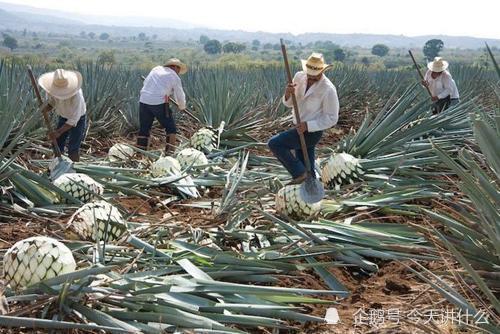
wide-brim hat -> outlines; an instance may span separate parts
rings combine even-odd
[[[323,55],[320,53],[312,53],[308,58],[307,60],[302,59],[301,61],[303,70],[306,74],[313,76],[319,75],[327,69],[333,66],[325,63]]]
[[[75,95],[82,86],[82,76],[80,72],[62,69],[58,69],[53,72],[49,72],[44,74],[39,77],[38,82],[41,87],[50,95],[56,98],[63,100],[67,99]]]
[[[449,64],[448,62],[444,60],[440,57],[436,57],[435,56],[434,61],[428,63],[427,65],[428,69],[434,72],[442,72],[446,70],[448,68]]]
[[[187,65],[180,61],[179,59],[175,58],[171,58],[166,62],[164,66],[178,66],[180,69],[179,74],[184,74],[186,73],[188,69]]]

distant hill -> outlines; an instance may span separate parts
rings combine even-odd
[[[28,14],[33,17],[38,21],[50,19],[48,22],[60,24],[87,25],[120,26],[137,27],[164,27],[182,29],[196,28],[201,26],[186,22],[172,19],[155,18],[145,17],[136,17],[132,16],[124,17],[106,16],[86,15],[75,13],[71,13],[50,9],[41,8],[2,2],[0,2],[0,8],[12,13],[21,14]]]
[[[352,47],[356,46],[368,48],[378,43],[382,43],[394,48],[422,47],[425,42],[432,38],[438,38],[444,41],[445,47],[452,48],[472,49],[483,48],[486,41],[491,47],[500,47],[500,39],[488,39],[463,36],[446,36],[442,35],[409,37],[402,35],[343,34],[319,33],[309,33],[294,35],[287,33],[250,32],[238,30],[219,30],[200,27],[194,24],[175,20],[141,17],[117,17],[84,15],[8,3],[0,2],[0,30],[25,30],[66,34],[78,34],[82,31],[99,33],[106,32],[113,36],[127,36],[136,35],[143,32],[149,35],[155,34],[159,39],[184,41],[191,40],[198,40],[201,34],[223,41],[250,42],[256,38],[262,43],[278,43],[280,38],[304,44],[321,40],[328,40],[339,45]]]

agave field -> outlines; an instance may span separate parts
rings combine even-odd
[[[326,132],[319,146],[316,167],[327,190],[322,202],[311,205],[301,200],[297,186],[286,186],[288,173],[267,150],[266,141],[270,136],[291,126],[290,112],[278,103],[286,81],[284,69],[270,65],[257,68],[213,67],[191,69],[183,78],[189,107],[199,123],[177,112],[181,140],[174,157],[163,157],[164,138],[161,128],[155,128],[151,150],[145,152],[133,146],[138,124],[138,97],[144,73],[137,69],[104,66],[90,63],[73,64],[84,76],[83,88],[90,120],[80,162],[74,165],[75,172],[50,181],[48,171],[52,156],[26,71],[27,64],[5,59],[0,62],[0,253],[3,258],[0,291],[0,325],[2,332],[105,333],[358,333],[370,332],[417,333],[500,333],[500,71],[492,55],[490,68],[459,66],[451,68],[462,95],[462,103],[435,116],[413,70],[370,72],[361,67],[337,66],[327,73],[338,89],[341,106],[339,125]],[[436,317],[439,310],[456,311],[454,320]],[[31,63],[37,76],[51,68]],[[324,317],[327,310],[340,317]]]

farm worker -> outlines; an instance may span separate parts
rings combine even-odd
[[[322,137],[323,131],[335,125],[338,121],[339,103],[336,88],[324,74],[325,70],[332,66],[325,63],[323,55],[319,53],[312,53],[308,60],[301,60],[303,70],[296,73],[293,79],[293,83],[287,85],[282,101],[286,107],[293,108],[291,95],[293,91],[296,97],[301,120],[301,124],[297,124],[294,116],[295,128],[290,129],[273,136],[267,144],[272,152],[288,171],[294,179],[288,184],[300,184],[308,177],[300,144],[299,133],[303,133],[304,135],[312,170],[312,174],[315,175],[315,147]]]
[[[80,160],[80,150],[81,144],[85,136],[86,124],[86,105],[81,87],[82,85],[82,74],[76,71],[58,69],[53,72],[49,72],[42,75],[38,78],[38,83],[47,94],[48,99],[44,107],[47,110],[55,110],[59,117],[57,127],[55,131],[49,134],[49,138],[56,141],[62,154],[64,152],[67,141],[68,155],[71,160],[76,162]]]
[[[448,107],[453,106],[459,103],[459,93],[456,84],[447,68],[448,68],[448,62],[439,57],[435,57],[433,61],[427,64],[428,69],[424,77],[423,85],[428,87],[432,95],[433,109],[433,113],[438,113],[444,110],[448,109]]]
[[[181,81],[179,75],[183,74],[187,72],[187,66],[176,58],[171,58],[162,66],[158,66],[154,67],[144,81],[143,86],[140,92],[140,104],[139,115],[140,127],[137,139],[137,146],[142,149],[147,150],[151,128],[155,118],[157,119],[166,132],[166,143],[165,154],[171,154],[175,150],[176,140],[176,124],[172,112],[169,107],[168,100],[170,96],[174,97],[181,111],[186,108],[186,100]]]

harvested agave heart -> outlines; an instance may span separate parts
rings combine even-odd
[[[3,261],[4,278],[13,289],[27,287],[44,280],[75,271],[76,267],[76,263],[74,258],[70,249],[62,243],[52,238],[41,236],[27,238],[18,242],[8,249],[4,256]]]

